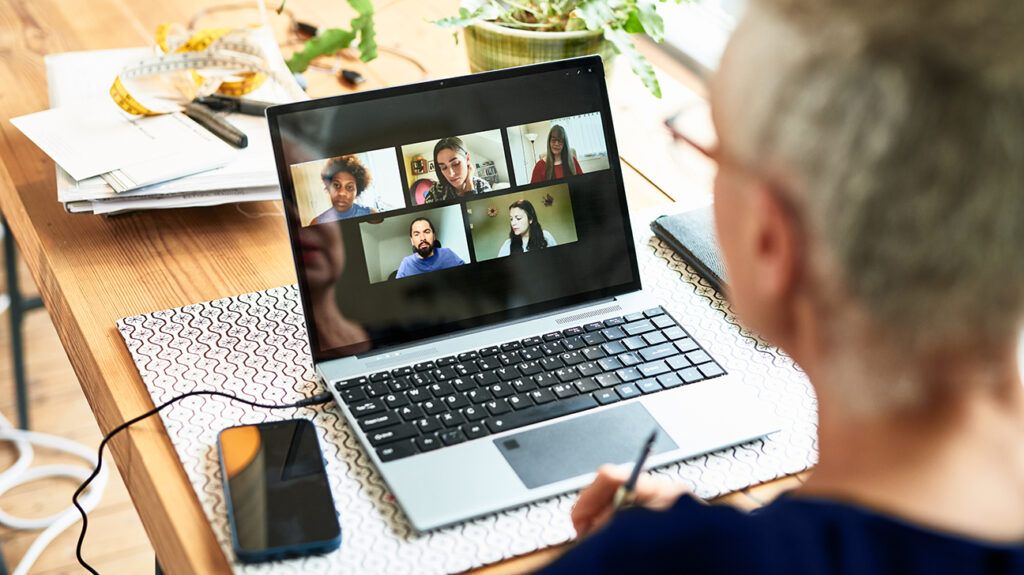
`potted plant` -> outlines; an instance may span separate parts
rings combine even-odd
[[[616,53],[623,54],[629,61],[632,69],[655,96],[660,97],[661,91],[652,66],[637,49],[630,35],[636,33],[645,33],[659,43],[663,38],[664,26],[656,4],[671,1],[679,3],[683,0],[463,0],[458,15],[436,21],[437,25],[463,29],[471,68],[475,72],[597,53],[608,62]]]

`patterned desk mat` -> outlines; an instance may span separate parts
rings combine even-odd
[[[192,397],[165,409],[160,415],[206,515],[226,556],[233,559],[216,447],[217,432],[226,427],[297,417],[312,418],[320,437],[343,534],[342,548],[330,555],[248,566],[233,562],[235,573],[357,573],[362,574],[457,573],[568,541],[575,535],[568,518],[575,495],[568,494],[426,534],[414,532],[341,415],[330,408],[261,410],[216,397]],[[290,403],[321,391],[312,366],[297,287],[287,286],[122,319],[116,324],[156,405],[193,389],[219,389],[254,401]],[[816,461],[816,402],[808,381],[789,358],[753,339],[736,324],[726,302],[642,224],[634,225],[644,286],[717,358],[777,414],[789,427],[771,437],[657,469],[657,473],[686,482],[699,497],[711,498],[810,468]]]

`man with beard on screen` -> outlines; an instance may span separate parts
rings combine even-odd
[[[434,226],[430,220],[423,216],[412,221],[410,225],[410,240],[414,253],[404,258],[398,269],[396,278],[400,278],[450,268],[466,264],[456,253],[447,248],[440,247],[440,243],[436,239]]]

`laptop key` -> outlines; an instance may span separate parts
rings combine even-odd
[[[514,365],[523,361],[522,357],[518,351],[513,351],[506,353],[501,353],[498,358],[504,366]]]
[[[490,346],[492,347],[487,347],[479,349],[479,356],[485,357],[498,354],[501,350],[496,346]]]
[[[579,372],[572,368],[562,368],[554,372],[559,381],[563,383],[568,383],[580,378]]]
[[[607,357],[598,361],[598,364],[601,369],[607,372],[614,371],[623,367],[622,363],[615,357]]]
[[[696,367],[691,367],[680,371],[676,374],[687,384],[696,382],[705,378]]]
[[[470,377],[463,378],[461,377],[450,379],[449,382],[456,391],[465,392],[474,389],[478,387],[477,383]]]
[[[431,375],[435,381],[446,381],[455,378],[459,375],[456,371],[454,363],[443,366],[441,366],[430,372]]]
[[[611,356],[617,355],[626,351],[625,346],[620,342],[616,341],[607,343],[601,345],[601,349],[608,355]]]
[[[592,361],[578,364],[575,368],[578,373],[584,377],[593,376],[602,372],[603,370],[599,364]]]
[[[545,356],[554,356],[559,354],[565,351],[565,349],[562,345],[560,341],[556,341],[552,342],[547,342],[541,345],[540,348],[542,352]]]
[[[641,311],[623,316],[626,322],[633,322],[644,319],[644,315]]]
[[[367,377],[358,377],[334,383],[335,385],[335,389],[339,391],[346,387],[355,386],[362,386],[370,382]]]
[[[642,358],[646,361],[652,361],[662,359],[676,355],[678,352],[676,348],[670,343],[662,343],[662,344],[644,349],[639,352]]]
[[[581,349],[587,345],[584,341],[582,337],[578,336],[573,336],[565,339],[561,341],[562,346],[569,351]]]
[[[486,388],[497,398],[503,398],[511,395],[514,393],[513,389],[510,384],[506,383],[496,383]]]
[[[674,341],[683,338],[687,336],[686,332],[681,328],[677,326],[669,327],[661,332],[669,339]]]
[[[489,415],[484,407],[480,406],[470,406],[463,409],[462,412],[463,416],[469,421],[478,421]]]
[[[496,399],[484,403],[484,406],[491,415],[500,415],[510,412],[511,408],[507,402],[507,400],[501,399]]]
[[[712,362],[713,363],[705,363],[697,366],[700,371],[708,378],[716,377],[725,373],[723,369],[717,364]]]
[[[374,373],[369,376],[369,381],[374,382],[382,381],[391,377],[389,372],[380,372]]]
[[[597,384],[605,388],[614,386],[619,384],[623,382],[621,381],[615,373],[604,373],[598,375],[594,378]]]
[[[475,365],[477,364],[470,362],[465,363],[460,363],[453,366],[458,376],[463,376],[463,377],[479,373],[480,369]]]
[[[389,394],[383,397],[385,401],[389,408],[395,409],[409,404],[410,403],[408,399],[405,394],[401,393],[397,394]]]
[[[506,366],[508,367],[497,368],[494,372],[497,377],[502,381],[510,381],[518,378],[522,375],[515,366]]]
[[[421,433],[430,433],[442,429],[442,425],[438,417],[428,416],[415,421],[415,424]]]
[[[579,393],[575,386],[570,383],[563,383],[552,386],[551,391],[560,399],[564,399],[578,394]]]
[[[636,336],[653,331],[656,329],[652,322],[648,320],[636,321],[638,322],[629,323],[622,327],[623,331],[630,336]]]
[[[426,362],[418,363],[413,366],[413,369],[417,372],[429,371],[435,368],[434,362],[430,361]]]
[[[543,369],[538,361],[527,361],[516,366],[517,370],[520,372],[522,376],[528,377],[542,372]]]
[[[401,416],[393,412],[384,412],[371,415],[358,420],[359,427],[365,431],[370,431],[383,428],[397,424],[402,422]]]
[[[505,400],[509,406],[514,410],[519,410],[527,408],[534,404],[527,394],[518,394],[507,397]]]
[[[521,345],[525,348],[536,346],[544,341],[539,337],[529,337],[523,339],[520,341]]]
[[[544,342],[552,342],[560,339],[564,336],[559,332],[552,332],[543,335],[542,338]]]
[[[453,356],[446,356],[435,360],[435,364],[439,367],[447,366],[452,364],[456,362],[456,358]]]
[[[530,378],[521,378],[509,382],[515,393],[523,393],[537,388],[536,383]]]
[[[554,401],[556,396],[547,388],[542,388],[529,392],[527,395],[538,405]]]
[[[657,345],[668,341],[666,337],[662,333],[655,331],[655,332],[646,333],[642,337],[645,342],[649,345]]]
[[[436,399],[454,393],[454,387],[448,382],[434,383],[428,387],[431,393]]]
[[[416,405],[407,405],[398,409],[398,414],[406,421],[413,421],[422,418],[424,415],[423,409]]]
[[[584,357],[580,351],[570,351],[557,356],[566,366],[573,366],[581,363],[586,360],[585,355]]]
[[[649,344],[641,337],[637,336],[632,336],[621,341],[629,350],[634,351],[643,348],[648,347]]]
[[[573,383],[574,385],[580,393],[588,393],[592,391],[596,390],[600,388],[600,386],[597,382],[594,377],[587,377],[577,381]]]
[[[660,383],[655,378],[648,378],[636,382],[635,384],[640,391],[645,394],[653,393],[663,389]]]
[[[363,400],[367,398],[365,391],[358,387],[349,387],[341,390],[340,394],[344,402],[348,404]]]
[[[471,351],[467,352],[459,353],[457,357],[459,362],[466,362],[478,358],[478,353],[475,351]]]
[[[670,316],[666,315],[662,315],[657,317],[656,317],[651,320],[654,325],[660,329],[663,329],[675,326],[676,324],[674,320]]]
[[[605,405],[619,401],[620,399],[619,395],[612,389],[599,390],[593,394],[593,398],[601,405]]]
[[[432,396],[426,388],[414,388],[407,391],[406,395],[410,402],[418,404],[425,400],[430,399]]]
[[[385,382],[381,381],[382,382],[372,382],[364,386],[363,389],[370,397],[377,397],[391,392]]]
[[[686,354],[687,359],[691,361],[695,365],[705,363],[711,361],[710,357],[705,351],[701,350],[697,350]]]
[[[624,366],[629,367],[644,362],[641,356],[634,352],[628,352],[617,356],[619,360]]]
[[[625,323],[624,319],[620,317],[611,318],[604,320],[603,324],[607,327],[612,327],[621,325]]]
[[[439,434],[440,441],[446,445],[454,445],[463,442],[467,439],[460,429],[453,429],[451,430],[444,431]]]
[[[479,404],[493,399],[491,392],[485,388],[476,388],[466,392],[466,398],[473,404]]]
[[[562,333],[566,338],[581,335],[585,330],[581,327],[572,327],[563,330]]]
[[[429,415],[436,415],[440,412],[445,411],[446,407],[441,400],[433,400],[427,400],[420,404],[424,411]]]
[[[519,352],[521,357],[526,361],[538,360],[544,357],[544,354],[539,345],[524,349]]]
[[[464,423],[465,423],[465,418],[459,411],[451,411],[440,414],[439,418],[441,422],[445,427],[450,428],[455,427]]]
[[[584,325],[583,328],[588,333],[590,332],[599,331],[605,327],[602,322],[594,322]]]
[[[675,373],[667,373],[657,377],[657,381],[666,389],[679,386],[683,384],[683,380]]]
[[[679,370],[687,368],[691,365],[690,361],[684,356],[675,356],[667,359],[667,364],[674,370]]]
[[[400,378],[392,379],[387,381],[387,385],[391,391],[396,393],[405,391],[411,389],[413,385],[408,377],[404,377]]]
[[[651,362],[638,365],[636,368],[644,377],[654,377],[670,371],[669,366],[662,360]]]
[[[483,423],[475,423],[462,426],[462,430],[467,439],[471,440],[486,436],[490,433],[487,428]]]
[[[443,398],[442,400],[449,410],[455,410],[469,405],[469,402],[465,395],[460,393],[454,393]]]
[[[595,346],[605,342],[606,341],[604,337],[601,333],[588,333],[581,337],[583,341],[587,346]]]
[[[699,349],[699,347],[694,340],[689,338],[686,338],[675,341],[676,348],[682,353],[686,353],[694,351]]]
[[[489,357],[488,358],[484,358],[474,361],[481,371],[492,371],[502,366],[500,362],[497,358]]]
[[[663,308],[659,306],[660,307],[651,308],[643,312],[643,315],[648,318],[652,318],[656,316],[661,316],[665,313]]]
[[[564,400],[531,407],[527,409],[511,412],[503,416],[486,419],[485,423],[492,433],[498,433],[509,429],[513,429],[597,407],[597,403],[591,395],[580,395]]]
[[[373,399],[351,405],[350,410],[356,418],[359,418],[375,414],[385,409],[382,403],[379,399]]]
[[[615,327],[608,328],[600,332],[608,341],[615,341],[627,337],[626,332],[620,327],[617,326]]]
[[[492,372],[485,372],[472,376],[472,379],[478,386],[483,387],[491,385],[499,382],[500,380],[496,374]]]
[[[377,449],[377,454],[382,462],[386,462],[413,455],[419,452],[419,446],[415,443],[413,439],[407,439],[402,441],[396,442]]]
[[[641,392],[636,385],[629,383],[618,386],[615,390],[622,399],[628,399],[640,396]]]
[[[520,342],[516,341],[512,341],[501,344],[500,349],[504,352],[508,352],[519,349],[521,346]]]
[[[618,371],[616,374],[625,382],[631,382],[642,378],[643,376],[637,368],[633,367],[629,367]]]
[[[411,366],[405,366],[404,367],[396,368],[391,371],[391,375],[394,377],[398,377],[410,375],[414,372]]]
[[[375,447],[381,445],[415,437],[418,433],[418,429],[416,425],[411,423],[403,423],[391,426],[387,428],[374,431],[368,433],[368,437],[371,445]]]
[[[415,438],[414,440],[421,452],[428,452],[439,448],[441,445],[439,438],[435,435],[431,434]]]
[[[551,373],[543,373],[533,376],[532,381],[539,387],[546,387],[558,383],[557,378]]]

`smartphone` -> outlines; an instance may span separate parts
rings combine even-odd
[[[330,552],[338,548],[341,542],[341,531],[316,432],[312,424],[304,418],[226,428],[218,434],[218,447],[233,548],[238,560],[245,564]]]

